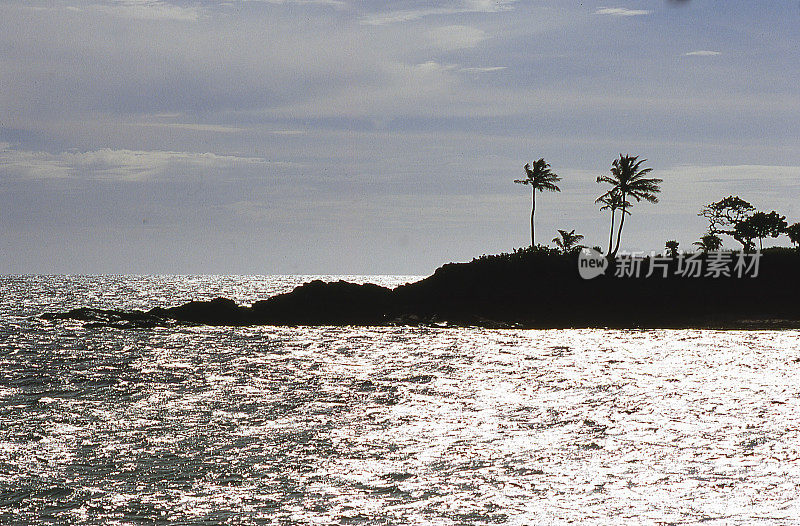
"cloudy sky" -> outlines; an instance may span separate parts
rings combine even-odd
[[[664,182],[661,204],[637,204],[623,234],[624,249],[659,250],[667,239],[678,239],[686,248],[704,232],[705,222],[695,214],[703,204],[733,194],[800,222],[800,7],[796,1],[708,0],[677,1],[459,0],[404,1],[342,0],[0,0],[0,273],[429,273],[442,263],[513,249],[528,244],[529,188],[513,184],[526,162],[543,156],[562,177],[562,194],[544,194],[537,208],[537,238],[548,243],[558,228],[577,229],[593,245],[607,241],[608,218],[593,202],[603,190],[595,181],[619,153],[641,154]]]

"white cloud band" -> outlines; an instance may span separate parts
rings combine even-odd
[[[70,151],[57,153],[17,150],[6,144],[0,146],[0,173],[28,179],[48,179],[81,178],[91,180],[130,181],[140,181],[158,178],[163,175],[188,169],[222,170],[249,165],[267,164],[266,160],[259,158],[194,152],[118,150],[105,148],[92,151]]]
[[[623,8],[615,8],[601,7],[596,10],[595,14],[621,17],[642,16],[651,14],[652,11],[648,10],[638,10]]]
[[[695,50],[697,51],[693,51],[685,53],[684,56],[716,56],[721,55],[721,52],[708,50]]]

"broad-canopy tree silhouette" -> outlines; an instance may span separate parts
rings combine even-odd
[[[529,185],[532,187],[531,231],[531,247],[535,246],[535,235],[534,220],[536,201],[535,195],[537,190],[540,192],[547,190],[553,192],[559,192],[562,190],[555,184],[562,179],[550,170],[550,165],[542,158],[534,162],[532,167],[528,162],[524,167],[527,177],[524,179],[514,180],[514,183]]]
[[[748,238],[742,236],[750,234],[750,227],[736,227],[755,213],[756,209],[748,202],[736,196],[730,196],[703,207],[698,215],[706,218],[709,222],[709,234],[724,234],[733,237],[737,242],[741,243],[746,251],[751,249],[752,240],[755,236]]]
[[[720,237],[715,234],[711,233],[707,233],[701,236],[700,240],[692,244],[698,246],[703,253],[706,253],[720,250],[722,246],[722,241]]]
[[[672,258],[677,258],[678,254],[679,242],[675,240],[670,240],[665,243],[665,247],[667,255]]]
[[[791,242],[797,246],[798,250],[800,250],[800,223],[796,223],[787,227],[785,232],[789,238]]]
[[[583,248],[583,246],[578,244],[584,239],[584,235],[576,234],[574,229],[568,232],[565,230],[558,229],[559,237],[553,238],[552,241],[563,254],[568,254],[579,248]]]
[[[754,239],[759,239],[759,250],[763,249],[763,238],[768,237],[776,238],[785,232],[787,227],[786,218],[775,211],[769,213],[757,212],[735,226],[734,231],[740,238],[746,241],[745,247],[745,251],[752,251],[754,248]]]
[[[606,183],[612,186],[611,191],[620,195],[622,213],[618,230],[616,244],[609,257],[615,257],[619,249],[627,206],[627,198],[631,197],[639,201],[643,200],[653,203],[657,203],[658,199],[655,194],[660,192],[661,179],[644,177],[652,171],[652,168],[641,168],[646,159],[638,160],[638,156],[621,155],[613,161],[610,176],[601,176],[597,178],[597,183]]]
[[[604,205],[600,207],[600,211],[607,210],[611,210],[611,224],[608,249],[607,254],[610,254],[613,246],[613,237],[615,226],[615,218],[616,210],[623,208],[623,205],[620,193],[612,189],[596,199],[595,202]],[[625,206],[624,213],[630,215],[630,211],[629,208],[632,207],[632,203],[626,201]]]

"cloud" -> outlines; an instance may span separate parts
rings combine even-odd
[[[180,173],[193,169],[212,170],[220,170],[252,165],[264,165],[268,162],[261,158],[220,155],[208,152],[142,151],[121,149],[117,150],[105,148],[92,151],[69,151],[57,153],[38,151],[26,151],[13,149],[7,144],[0,144],[0,172],[7,176],[15,176],[26,179],[52,179],[81,178],[87,180],[126,181],[138,181],[156,179],[171,172]]]
[[[438,27],[429,31],[429,36],[433,45],[438,48],[444,51],[451,51],[461,49],[473,48],[486,39],[486,34],[483,30],[469,26],[459,25],[452,25]]]
[[[361,22],[367,25],[383,25],[416,20],[430,16],[452,15],[462,13],[494,13],[511,9],[516,0],[466,0],[456,3],[452,3],[439,7],[433,7],[416,9],[396,10],[379,13],[362,17]]]
[[[306,135],[307,132],[300,130],[274,130],[267,133],[278,136],[299,136]]]
[[[111,4],[103,4],[103,10],[86,7],[79,14],[55,9],[33,13],[14,8],[0,23],[0,70],[14,72],[0,78],[0,112],[6,125],[13,118],[66,118],[104,114],[207,114],[221,108],[241,111],[257,107],[267,107],[345,87],[380,81],[381,68],[396,48],[391,38],[406,40],[404,35],[360,36],[353,33],[352,28],[327,22],[332,10],[315,8],[311,19],[277,16],[271,8],[254,17],[202,16],[195,22],[132,20],[110,14]],[[416,46],[431,51],[425,33],[417,35]]]
[[[76,3],[72,5],[56,4],[48,7],[40,6],[22,6],[23,9],[42,12],[54,9],[62,9],[76,13],[94,12],[101,13],[116,17],[140,20],[150,20],[195,21],[208,17],[213,7],[223,8],[232,6],[234,1],[238,3],[260,3],[276,5],[312,5],[327,6],[339,9],[344,9],[350,6],[343,0],[235,0],[210,4],[204,6],[196,5],[189,6],[179,5],[163,0],[100,0],[93,3]]]
[[[721,52],[708,50],[695,50],[697,51],[693,51],[686,53],[684,53],[683,56],[716,56],[721,55]]]
[[[179,6],[167,3],[160,0],[113,0],[107,2],[92,4],[86,8],[122,17],[145,20],[164,20],[187,21],[195,21],[203,16],[200,8]],[[84,9],[72,6],[67,9],[78,11]]]
[[[344,9],[350,6],[348,4],[345,0],[237,0],[241,2],[258,3],[265,3],[279,5],[289,4],[302,5],[313,5],[328,6],[340,9]]]
[[[499,71],[507,69],[507,66],[492,66],[488,67],[464,67],[457,70],[463,72],[478,73],[483,73]]]
[[[413,66],[413,69],[424,74],[436,72],[453,71],[459,67],[455,64],[444,64],[434,61],[428,61],[423,63],[417,64]]]
[[[149,122],[133,123],[133,126],[145,127],[164,128],[192,131],[219,133],[237,133],[243,131],[245,128],[217,125],[213,125],[186,123],[169,123]]]
[[[653,12],[649,10],[636,10],[624,8],[613,8],[601,7],[595,11],[595,14],[623,17],[650,15]]]
[[[413,67],[415,71],[426,74],[431,73],[454,72],[484,73],[498,71],[506,69],[506,66],[476,67],[463,67],[457,64],[444,64],[434,61],[429,61],[424,63],[418,64]]]

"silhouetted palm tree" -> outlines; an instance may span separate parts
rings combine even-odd
[[[583,247],[577,244],[584,239],[583,235],[576,234],[574,229],[569,232],[559,229],[558,231],[560,237],[557,237],[552,240],[561,251],[563,254],[567,254],[578,248],[582,248]]]
[[[708,233],[700,237],[700,241],[693,243],[694,245],[698,246],[703,253],[706,253],[714,251],[718,251],[722,246],[722,241],[720,237],[712,233]]]
[[[543,158],[534,162],[533,167],[527,163],[524,167],[527,177],[526,179],[514,180],[515,183],[528,185],[532,186],[531,236],[531,247],[535,246],[534,235],[535,196],[537,190],[541,192],[545,190],[556,192],[560,192],[560,188],[554,184],[562,179],[550,170],[550,166]]]
[[[607,254],[611,253],[613,242],[613,237],[615,225],[615,215],[617,210],[622,208],[621,194],[612,189],[596,199],[596,203],[602,204],[600,210],[611,210],[611,225],[609,239],[609,244]],[[628,209],[633,205],[629,202],[626,202],[624,213],[630,215],[630,211]]]
[[[674,259],[678,257],[679,242],[676,240],[670,240],[665,243],[666,254],[670,257]]]
[[[601,176],[597,178],[597,183],[607,183],[612,185],[612,190],[620,194],[622,214],[614,250],[610,255],[614,257],[619,249],[627,205],[625,200],[631,196],[638,201],[645,200],[652,203],[659,202],[655,194],[660,192],[661,179],[644,177],[653,170],[649,168],[640,168],[646,159],[638,160],[638,156],[621,155],[612,162],[611,176]]]

